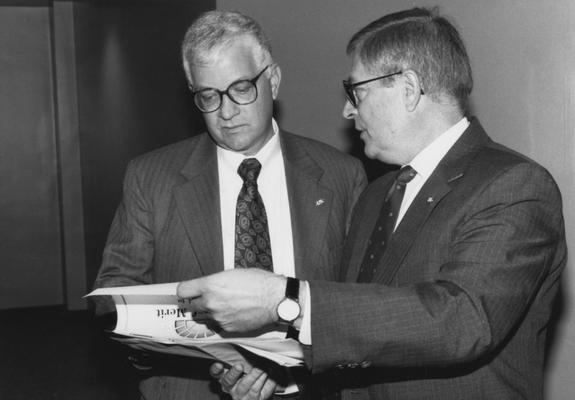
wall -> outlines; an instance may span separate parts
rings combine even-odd
[[[283,80],[279,98],[280,122],[283,127],[330,143],[341,149],[356,152],[358,148],[347,123],[340,116],[344,100],[340,82],[347,76],[349,66],[344,52],[347,41],[356,30],[383,14],[417,5],[439,5],[441,10],[452,17],[460,29],[471,57],[475,80],[472,104],[474,112],[494,139],[530,156],[549,169],[556,179],[563,193],[570,254],[575,254],[575,248],[571,239],[575,232],[575,161],[573,156],[575,149],[575,42],[575,3],[570,0],[555,0],[552,5],[538,0],[478,1],[438,0],[432,3],[400,0],[365,0],[352,2],[343,0],[288,1],[274,0],[217,0],[218,9],[234,9],[248,13],[260,21],[271,37],[275,55],[282,67]],[[564,280],[564,295],[562,301],[561,320],[549,361],[548,400],[572,399],[575,387],[575,301],[572,294],[575,290],[574,260],[569,260]]]
[[[61,304],[63,300],[59,203],[56,156],[57,150],[55,129],[50,40],[50,21],[48,9],[44,7],[26,6],[4,6],[0,3],[0,215],[0,309],[6,308]]]

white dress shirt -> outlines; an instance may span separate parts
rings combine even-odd
[[[406,164],[411,166],[415,170],[417,174],[406,186],[404,197],[401,204],[394,230],[398,226],[413,201],[427,180],[431,175],[439,163],[455,143],[462,135],[469,125],[469,121],[464,117],[417,154],[410,163]],[[311,345],[311,294],[307,282],[303,289],[306,290],[306,302],[304,306],[302,323],[300,328],[299,339],[302,344]]]

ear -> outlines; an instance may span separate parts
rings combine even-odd
[[[188,85],[192,86],[192,81],[190,65],[188,61],[185,58],[183,61],[183,67],[187,81]]]
[[[418,75],[412,70],[406,70],[403,74],[405,82],[405,90],[404,95],[405,103],[407,110],[411,112],[415,110],[420,100],[423,93],[422,86],[421,82]]]
[[[272,93],[272,98],[275,100],[277,97],[279,92],[279,88],[281,81],[281,69],[278,64],[274,64],[271,68],[270,75],[270,81]]]

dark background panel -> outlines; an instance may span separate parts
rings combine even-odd
[[[61,249],[59,215],[53,93],[51,81],[50,27],[48,9],[39,7],[0,7],[0,273],[0,308],[23,307],[59,304],[63,303]]]
[[[171,1],[163,3],[156,1],[120,2],[95,1],[76,3],[74,13],[78,93],[78,109],[80,138],[88,287],[90,288],[100,264],[102,251],[113,214],[120,200],[123,174],[128,161],[137,155],[201,132],[204,128],[202,117],[196,110],[187,89],[180,57],[180,45],[187,26],[198,13],[215,7],[215,1]]]

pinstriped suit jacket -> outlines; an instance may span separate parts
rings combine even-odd
[[[182,281],[221,271],[223,267],[223,256],[219,201],[216,147],[209,135],[206,133],[152,152],[133,160],[128,166],[124,183],[123,199],[113,220],[95,287],[117,286]],[[339,263],[346,233],[354,204],[365,186],[366,179],[361,162],[322,143],[281,131],[280,138],[284,160],[292,225],[296,276],[305,279],[335,280],[334,266]],[[152,376],[140,383],[141,394],[148,400],[165,399],[218,399],[216,386],[208,376],[209,363],[186,359],[184,367],[161,372],[152,370]],[[111,311],[110,304],[97,304],[97,313]],[[324,203],[315,203],[322,198]]]
[[[308,362],[316,373],[331,370],[336,376],[330,381],[338,382],[344,399],[541,399],[546,332],[561,273],[567,259],[560,193],[550,175],[536,163],[490,140],[477,120],[473,119],[469,128],[447,154],[416,197],[393,236],[375,274],[372,284],[355,284],[362,259],[383,199],[392,181],[389,175],[376,180],[364,192],[357,204],[344,253],[340,279],[349,283],[311,282],[312,312],[312,345],[307,354]]]

